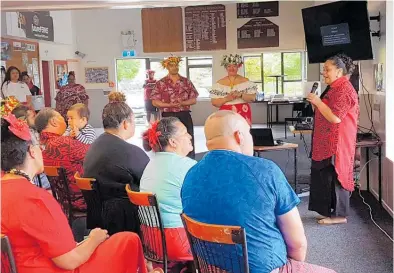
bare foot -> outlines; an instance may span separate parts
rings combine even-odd
[[[318,224],[325,225],[342,224],[343,224],[347,223],[347,219],[344,217],[327,217],[323,219],[320,219],[318,222]]]

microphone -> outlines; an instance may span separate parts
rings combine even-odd
[[[319,85],[318,81],[317,83],[316,81],[313,85],[311,90],[310,93],[315,93]]]

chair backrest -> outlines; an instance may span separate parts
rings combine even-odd
[[[15,273],[17,272],[15,262],[10,243],[8,237],[3,234],[1,234],[1,270],[0,272],[5,273]]]
[[[65,169],[61,167],[57,166],[44,166],[44,173],[47,175],[49,183],[50,183],[52,192],[54,196],[60,204],[64,213],[67,217],[71,224],[73,220],[73,214],[71,197]]]
[[[102,201],[100,197],[100,193],[99,191],[98,184],[94,178],[84,178],[80,177],[78,171],[74,176],[76,183],[78,187],[81,191],[87,206],[87,216],[86,223],[88,229],[92,229],[98,227],[103,228],[102,213]]]
[[[138,206],[138,216],[140,223],[140,237],[142,242],[145,258],[153,262],[163,263],[165,268],[164,271],[167,272],[167,263],[168,259],[167,255],[165,235],[163,227],[156,195],[148,192],[138,192],[132,191],[129,185],[126,185],[126,191],[130,202],[137,206]]]
[[[248,273],[249,271],[248,258],[246,240],[246,232],[242,227],[236,226],[215,225],[202,223],[194,220],[184,214],[180,214],[187,234],[194,260],[195,266],[199,273],[210,273],[239,272]]]

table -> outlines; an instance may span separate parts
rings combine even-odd
[[[370,176],[369,178],[370,171],[369,160],[370,162],[369,156],[369,152],[370,148],[374,148],[377,147],[378,149],[378,199],[381,206],[382,204],[382,148],[383,142],[376,139],[371,139],[369,140],[363,140],[357,141],[356,146],[357,147],[366,149],[366,157],[367,171],[366,169],[367,175],[366,173],[367,179],[367,191],[370,192]]]
[[[279,117],[278,105],[279,106],[284,105],[293,105],[299,103],[304,103],[303,99],[298,101],[292,101],[276,102],[272,102],[268,101],[267,104],[267,126],[268,128],[272,128],[272,123],[273,125],[272,118],[272,106],[276,106],[276,123],[278,123]]]
[[[294,152],[294,189],[297,194],[297,154],[298,144],[292,143],[283,143],[282,145],[272,146],[254,146],[254,152],[257,153],[257,156],[260,157],[260,153],[265,152],[276,151],[293,150]]]
[[[365,148],[366,150],[366,161],[367,167],[366,172],[367,182],[367,191],[370,192],[370,167],[369,163],[370,159],[369,150],[372,148],[378,148],[378,163],[379,167],[378,172],[378,199],[381,206],[382,204],[382,148],[383,142],[380,141],[376,139],[369,139],[367,140],[361,140],[357,141],[356,146],[356,148]],[[291,133],[296,134],[294,135],[299,134],[303,141],[305,146],[307,145],[304,136],[306,134],[312,134],[312,130],[295,130],[294,126],[289,126]]]

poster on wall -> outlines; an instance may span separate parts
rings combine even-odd
[[[23,70],[27,70],[29,64],[29,60],[28,55],[27,53],[22,53],[22,64]]]
[[[185,29],[186,51],[200,51],[219,50],[226,49],[226,9],[224,5],[207,5],[203,6],[189,6],[185,8]]]
[[[279,16],[279,1],[272,1],[270,2],[265,2],[243,3],[238,3],[237,6],[237,18],[249,18],[264,17],[268,17]]]
[[[108,83],[109,81],[109,68],[107,67],[88,67],[90,68],[85,68],[85,82],[88,83]]]
[[[13,51],[22,51],[22,43],[20,42],[13,42]]]
[[[54,33],[53,20],[49,13],[50,12],[17,12],[18,20],[18,25],[19,33],[23,35],[27,38],[41,40],[50,41],[54,41]]]
[[[377,63],[379,64],[374,64],[374,71],[375,87],[377,92],[383,91],[383,64],[381,63]]]
[[[279,47],[279,26],[275,24],[269,20],[264,18],[257,18],[251,20],[238,29],[237,32],[238,37],[237,40],[239,49],[256,48],[275,47]]]
[[[10,50],[11,52],[10,44],[8,42],[2,41],[1,44],[1,59],[2,61],[6,61],[10,59]]]

